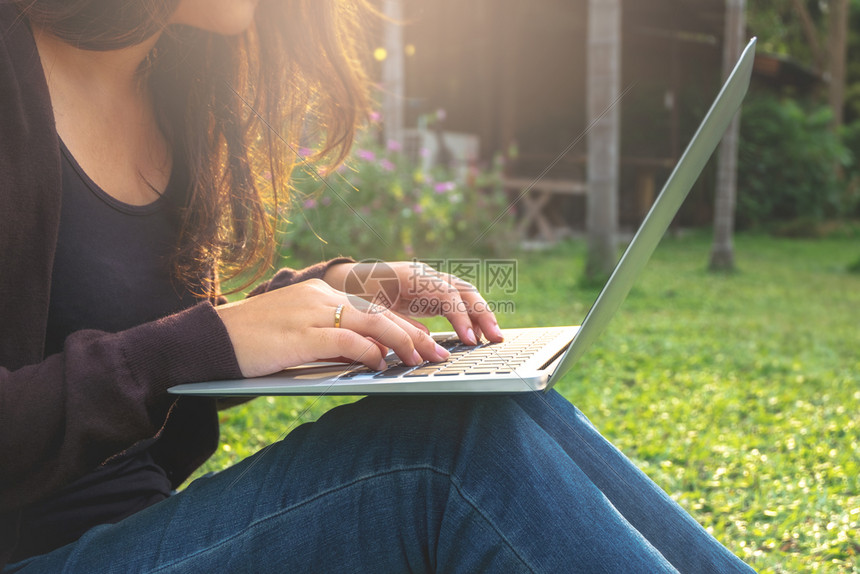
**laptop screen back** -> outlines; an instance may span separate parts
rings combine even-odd
[[[552,386],[583,354],[603,331],[628,294],[635,280],[647,262],[730,124],[747,92],[753,66],[756,40],[754,37],[747,46],[663,188],[583,322],[573,341],[565,353],[547,386]]]

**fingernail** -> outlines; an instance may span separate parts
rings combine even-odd
[[[379,365],[378,364],[377,370],[382,371],[386,369],[387,368],[387,364],[385,360],[386,359],[381,359]]]
[[[423,363],[423,359],[417,350],[413,350],[412,358],[413,362],[415,365],[419,365]]]
[[[494,323],[491,327],[490,329],[495,336],[499,338],[503,338],[503,335],[499,325]]]
[[[474,332],[472,328],[468,328],[466,334],[467,344],[473,345],[477,345],[477,340]]]
[[[450,356],[450,352],[439,344],[435,344],[435,350],[438,357],[443,360],[448,358]]]

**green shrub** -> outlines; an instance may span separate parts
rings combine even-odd
[[[845,191],[843,195],[843,209],[846,215],[853,217],[860,217],[860,162],[856,161],[860,156],[860,119],[842,127],[840,134],[841,139],[844,145],[855,160],[846,170],[845,175],[846,182]]]
[[[347,162],[337,172],[323,176],[313,164],[303,163],[297,169],[293,179],[297,200],[290,215],[290,221],[283,235],[283,255],[308,261],[343,253],[358,258],[398,259],[451,257],[459,255],[500,254],[510,245],[511,219],[501,182],[499,161],[486,169],[471,168],[464,182],[456,182],[453,170],[440,167],[424,170],[402,152],[399,142],[390,142],[384,147],[375,143],[372,132],[360,138]]]
[[[800,218],[817,220],[838,215],[842,213],[842,187],[835,168],[839,165],[849,166],[850,154],[829,127],[832,116],[829,108],[823,107],[806,110],[797,101],[789,99],[781,100],[772,96],[759,95],[749,99],[743,106],[738,167],[737,219],[739,227],[759,227],[774,222]]]

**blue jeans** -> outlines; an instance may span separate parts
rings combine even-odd
[[[603,438],[581,412],[555,392],[508,397],[372,397],[331,410],[315,423],[301,425],[283,440],[227,470],[194,481],[184,491],[117,524],[95,527],[73,544],[8,567],[3,572],[131,573],[248,572],[589,572],[749,572],[753,571],[712,537],[614,447]]]

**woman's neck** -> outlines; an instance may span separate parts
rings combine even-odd
[[[172,167],[171,152],[168,142],[159,129],[151,93],[145,76],[141,74],[142,64],[158,39],[156,35],[143,43],[117,50],[105,51],[81,50],[42,30],[33,29],[51,99],[57,132],[87,175],[107,193],[126,203],[141,205],[152,202],[167,185]]]
[[[141,66],[157,42],[160,34],[155,34],[142,43],[119,49],[106,51],[84,50],[76,47],[42,29],[33,27],[34,36],[46,75],[51,75],[61,69],[64,76],[74,84],[90,87],[95,94],[102,94],[112,100],[117,97],[139,96],[141,91]]]

